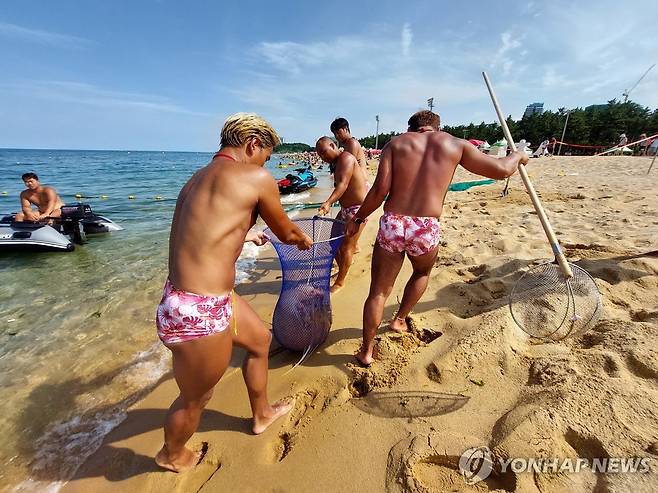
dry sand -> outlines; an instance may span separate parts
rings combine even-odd
[[[501,199],[501,183],[448,194],[442,222],[444,243],[428,289],[414,311],[415,334],[399,335],[382,328],[378,337],[379,357],[369,370],[353,365],[353,354],[360,345],[361,310],[369,284],[369,267],[378,214],[368,224],[346,288],[333,296],[334,325],[326,343],[301,366],[289,371],[297,356],[275,349],[270,362],[270,397],[296,396],[295,410],[260,436],[251,436],[247,395],[239,370],[230,369],[217,388],[190,445],[210,444],[205,460],[192,472],[182,475],[159,471],[151,459],[161,445],[163,415],[177,391],[171,375],[129,413],[125,422],[108,435],[102,447],[64,488],[65,492],[328,491],[389,492],[497,491],[540,492],[658,491],[658,481],[658,201],[656,197],[658,170],[646,176],[650,159],[622,157],[578,158],[533,159],[528,168],[569,259],[594,275],[603,296],[604,313],[596,326],[585,334],[557,343],[537,344],[516,327],[507,308],[507,295],[526,267],[551,254],[518,176],[512,180],[512,194]],[[653,472],[646,474],[535,474],[529,473],[496,475],[474,486],[467,486],[458,471],[457,460],[464,448],[487,445],[497,457],[652,457]],[[278,263],[271,248],[260,258],[258,278],[240,289],[264,320],[269,320],[278,294]],[[407,261],[386,308],[386,317],[393,315],[410,269]],[[454,181],[478,179],[460,169]]]

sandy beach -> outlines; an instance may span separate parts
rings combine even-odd
[[[327,341],[301,365],[291,370],[300,356],[274,347],[270,361],[269,391],[272,398],[295,396],[294,411],[258,437],[250,433],[250,411],[245,387],[238,367],[240,353],[216,389],[191,446],[210,445],[204,460],[194,471],[180,475],[158,470],[152,458],[161,446],[163,417],[178,389],[168,373],[147,397],[129,409],[127,416],[63,488],[61,492],[106,492],[287,491],[402,492],[497,491],[539,492],[658,491],[658,201],[655,190],[658,170],[647,176],[650,157],[548,157],[530,161],[528,169],[569,260],[592,274],[603,296],[604,313],[596,326],[584,334],[558,343],[537,344],[514,324],[506,302],[513,285],[527,267],[551,257],[540,224],[518,176],[513,176],[510,195],[501,199],[502,182],[448,194],[442,219],[443,243],[429,287],[414,311],[414,333],[399,334],[380,328],[377,361],[368,370],[355,365],[353,355],[360,346],[362,309],[370,281],[370,260],[380,212],[369,220],[345,289],[332,296],[334,323]],[[652,457],[652,472],[632,474],[583,472],[576,474],[505,473],[468,487],[456,465],[463,450],[475,446],[488,446],[497,457]],[[279,264],[273,249],[268,246],[256,262],[254,279],[238,289],[264,320],[270,321],[280,286]],[[411,266],[406,262],[384,314],[389,319],[394,313]],[[454,182],[479,179],[460,168]]]

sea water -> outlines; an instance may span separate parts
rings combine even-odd
[[[124,419],[126,408],[140,400],[170,368],[170,353],[157,341],[153,317],[167,272],[168,233],[178,191],[191,175],[210,160],[212,153],[121,151],[81,151],[0,149],[0,214],[18,211],[22,172],[37,172],[42,183],[55,186],[65,203],[75,202],[77,193],[98,212],[124,227],[124,231],[96,236],[70,253],[0,253],[0,402],[0,490],[40,490],[69,478],[87,456],[99,447],[104,435]],[[237,283],[247,280],[259,249],[251,244],[246,245],[236,268]],[[267,165],[277,179],[295,168],[279,169],[276,155]],[[284,203],[309,202],[310,192],[284,197]],[[329,183],[327,175],[319,177],[325,185]]]

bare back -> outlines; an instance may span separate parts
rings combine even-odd
[[[366,157],[362,147],[357,139],[352,137],[344,143],[344,150],[350,153],[356,158],[360,168],[367,182],[368,179],[368,175]]]
[[[172,223],[169,246],[169,278],[177,288],[199,294],[214,295],[226,294],[233,288],[235,277],[235,263],[241,252],[246,234],[256,221],[256,211],[259,201],[259,190],[267,180],[275,184],[273,178],[260,166],[223,160],[215,160],[195,174],[182,189],[179,195]]]
[[[467,141],[456,138],[445,132],[433,131],[420,133],[416,132],[408,132],[391,140],[382,154],[375,184],[376,188],[388,191],[389,196],[383,210],[403,215],[440,218],[442,212],[444,200],[456,169],[459,164],[473,173],[493,179],[500,179],[510,176],[517,168],[519,162],[528,162],[526,153],[517,152],[502,158],[494,158],[483,153]]]
[[[390,142],[391,164],[392,179],[389,198],[384,207],[386,211],[412,216],[440,217],[445,196],[462,154],[460,144],[454,137],[442,132],[431,132],[421,133],[409,132],[399,136]]]
[[[334,174],[335,182],[335,186],[338,187],[342,184],[347,186],[339,199],[339,201],[342,207],[350,207],[356,205],[360,205],[363,201],[367,193],[366,179],[355,157],[351,153],[343,151],[337,159]]]

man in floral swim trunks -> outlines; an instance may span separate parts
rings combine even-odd
[[[328,213],[333,203],[339,201],[342,209],[336,218],[346,222],[352,218],[362,204],[368,190],[365,177],[355,156],[346,151],[341,152],[329,137],[321,137],[316,144],[316,151],[323,161],[330,165],[330,170],[333,174],[335,187],[332,193],[319,208],[319,214],[324,215]],[[354,234],[344,239],[336,255],[336,261],[338,265],[338,274],[330,290],[334,293],[343,287],[347,274],[352,263],[353,256],[357,249],[358,241],[363,229],[362,224]]]
[[[411,261],[413,273],[406,285],[399,309],[391,324],[391,329],[402,332],[409,330],[405,320],[426,289],[431,271],[437,256],[440,239],[440,218],[446,193],[458,164],[476,174],[495,179],[502,179],[512,175],[517,170],[519,163],[528,163],[527,154],[519,152],[498,159],[484,154],[469,142],[439,131],[440,120],[438,115],[429,111],[419,111],[409,118],[409,131],[391,140],[383,150],[376,179],[359,210],[348,224],[348,235],[356,232],[369,215],[378,209],[388,194],[373,254],[370,291],[364,306],[363,323],[363,344],[356,357],[361,364],[368,366],[373,362],[374,339],[377,329],[382,321],[385,302],[390,294],[406,254]]]
[[[277,419],[290,411],[292,404],[284,402],[270,404],[267,397],[268,356],[271,334],[257,315],[242,298],[234,293],[235,264],[244,242],[251,241],[261,246],[267,240],[262,233],[249,233],[259,214],[281,241],[307,250],[313,242],[287,216],[281,206],[277,184],[271,175],[263,166],[280,140],[277,134],[266,121],[254,114],[239,113],[227,118],[221,133],[221,148],[208,165],[196,172],[180,192],[174,213],[169,244],[169,274],[156,318],[159,338],[173,354],[173,373],[181,393],[169,408],[164,427],[165,443],[154,459],[160,467],[176,472],[192,469],[201,459],[201,451],[194,452],[184,446],[198,427],[201,412],[212,396],[213,390],[229,364],[233,343],[247,350],[242,369],[253,416],[252,433],[260,434]]]

